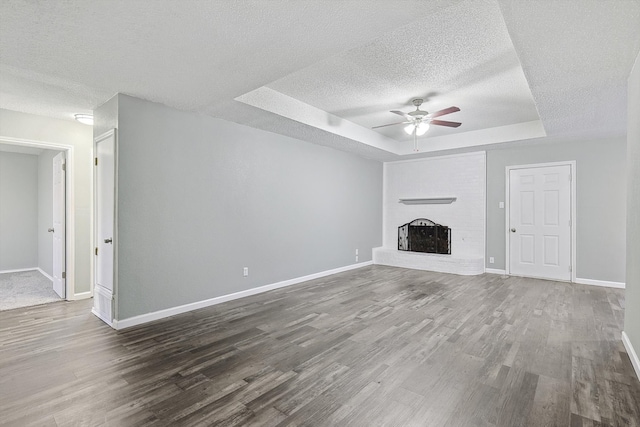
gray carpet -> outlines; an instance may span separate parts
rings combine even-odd
[[[8,310],[16,308],[36,305],[63,300],[53,291],[52,282],[38,271],[34,270],[25,272],[7,273],[0,274],[0,311]]]

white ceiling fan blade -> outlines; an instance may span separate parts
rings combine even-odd
[[[388,124],[377,126],[372,127],[372,129],[380,128],[384,127],[397,125],[402,124],[407,124],[411,122],[405,121],[404,122],[400,122]]]
[[[401,116],[407,119],[408,120],[412,121],[414,118],[408,114],[401,111],[395,110],[390,111],[390,112]]]

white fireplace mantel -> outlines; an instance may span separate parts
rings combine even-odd
[[[398,202],[406,205],[425,204],[450,204],[457,200],[457,197],[426,197],[422,198],[400,198]]]

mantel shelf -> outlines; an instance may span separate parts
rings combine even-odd
[[[402,198],[398,201],[406,205],[425,204],[450,204],[457,200],[457,197],[433,197],[429,198]]]

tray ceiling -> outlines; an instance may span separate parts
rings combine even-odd
[[[69,119],[74,113],[89,112],[118,92],[217,117],[380,160],[393,160],[412,154],[410,140],[400,126],[371,130],[373,126],[399,121],[389,110],[412,111],[411,98],[424,97],[423,109],[433,111],[456,104],[462,111],[442,118],[464,123],[459,129],[432,127],[420,140],[421,152],[426,153],[561,135],[623,135],[626,129],[626,79],[640,48],[640,1],[577,0],[536,2],[522,0],[394,1],[347,0],[341,2],[272,0],[196,2],[179,2],[174,0],[30,2],[6,0],[0,4],[0,108]]]

